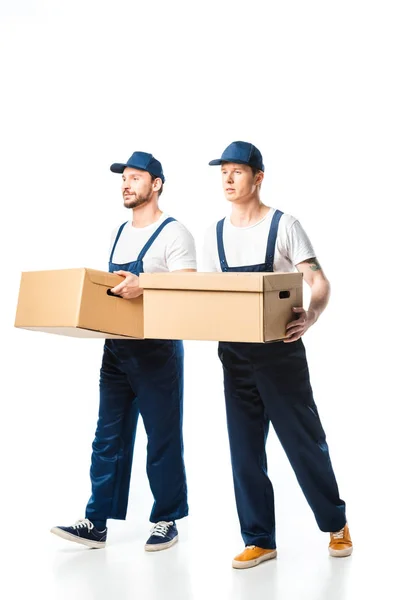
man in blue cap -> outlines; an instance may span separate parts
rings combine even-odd
[[[69,526],[54,527],[51,531],[62,538],[94,548],[105,547],[107,535],[107,519],[126,519],[134,442],[139,414],[141,414],[148,438],[147,453],[147,473],[154,500],[150,520],[154,525],[144,550],[153,551],[167,549],[179,540],[175,521],[188,515],[186,476],[183,455],[182,424],[183,398],[183,341],[163,340],[134,340],[106,339],[100,375],[100,401],[98,422],[94,441],[90,473],[92,486],[92,494],[86,508],[86,517]],[[185,227],[159,209],[159,199],[165,180],[161,163],[150,154],[135,151],[126,163],[115,163],[110,167],[112,172],[122,174],[122,193],[125,207],[132,210],[132,218],[114,231],[110,250],[109,271],[122,275],[123,279],[111,292],[128,300],[143,293],[139,286],[139,273],[146,272],[196,271],[196,261],[194,239]]]
[[[231,216],[220,221],[206,232],[204,258],[206,271],[245,272],[300,271],[312,291],[309,308],[294,307],[294,320],[287,325],[287,335],[284,341],[266,344],[219,342],[219,356],[223,366],[227,421],[236,503],[245,550],[233,559],[233,568],[248,568],[276,557],[274,502],[273,488],[268,476],[265,446],[269,427],[272,423],[321,530],[330,533],[329,554],[336,557],[349,556],[353,549],[346,518],[344,501],[340,498],[325,436],[313,397],[304,346],[301,338],[310,326],[316,322],[329,301],[330,285],[317,259],[311,242],[297,219],[261,202],[260,188],[264,175],[264,167],[261,153],[253,144],[236,140],[225,149],[220,159],[212,160],[209,165],[220,165],[225,198],[232,204]]]

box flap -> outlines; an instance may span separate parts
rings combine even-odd
[[[264,290],[267,291],[284,290],[288,290],[302,285],[303,274],[300,272],[287,273],[281,272],[276,272],[272,273],[264,274]]]
[[[289,289],[301,284],[302,277],[302,273],[264,273],[238,272],[224,273],[176,272],[170,273],[144,273],[139,275],[139,286],[144,289],[189,290],[229,291],[246,292],[263,292],[264,290]]]
[[[100,285],[112,288],[114,287],[123,281],[123,276],[110,273],[102,271],[85,268],[86,273],[91,282]]]

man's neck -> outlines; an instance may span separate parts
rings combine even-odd
[[[259,198],[254,198],[245,203],[239,204],[233,204],[230,220],[232,224],[237,227],[248,227],[255,224],[265,217],[268,212],[269,212],[270,208],[262,203]]]
[[[162,214],[162,212],[156,203],[151,203],[132,209],[132,226],[136,228],[143,228],[148,226],[158,221]]]

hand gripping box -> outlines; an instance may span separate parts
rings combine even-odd
[[[170,273],[139,274],[139,285],[143,288],[144,316],[144,329],[146,338],[229,341],[244,342],[267,342],[280,340],[285,337],[286,325],[296,318],[291,307],[302,306],[302,273],[210,273],[176,272]]]
[[[110,295],[110,289],[124,280],[121,276],[87,268],[23,272],[21,278],[18,303],[15,322],[16,327],[78,337],[113,338],[143,338],[143,297],[130,300]]]

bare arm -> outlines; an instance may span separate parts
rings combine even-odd
[[[294,307],[293,312],[297,315],[297,319],[289,323],[287,327],[287,338],[283,341],[290,342],[298,340],[308,329],[312,325],[316,322],[328,303],[330,295],[330,285],[317,259],[315,257],[295,265],[299,272],[303,273],[303,277],[311,289],[311,297],[309,306],[307,311],[301,307]]]
[[[139,288],[139,277],[127,271],[120,270],[114,273],[125,277],[125,279],[119,284],[110,290],[112,293],[120,296],[126,299],[131,299],[136,298],[143,294],[143,288]],[[196,269],[181,269],[173,272],[194,272]]]

